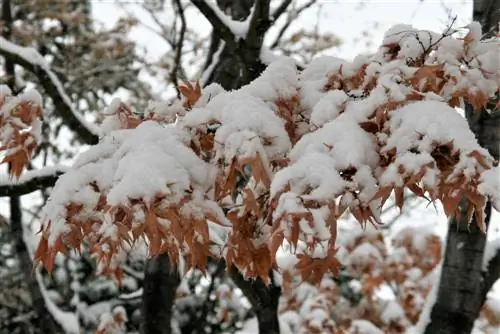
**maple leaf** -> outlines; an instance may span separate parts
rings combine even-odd
[[[195,105],[198,100],[201,96],[201,87],[199,83],[199,81],[197,81],[194,86],[192,83],[188,82],[183,83],[178,86],[179,91],[185,99],[184,106],[186,108],[190,108]]]

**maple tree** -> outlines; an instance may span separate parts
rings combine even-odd
[[[294,268],[302,282],[320,286],[326,274],[338,275],[341,263],[338,257],[337,223],[345,213],[350,213],[362,226],[382,224],[379,211],[392,193],[398,206],[403,211],[403,196],[406,189],[420,197],[441,202],[448,217],[456,215],[461,197],[468,198],[467,216],[476,215],[478,224],[483,229],[482,213],[487,198],[499,209],[498,184],[498,164],[477,142],[464,119],[454,108],[466,101],[478,109],[484,107],[500,89],[500,67],[495,60],[500,43],[497,37],[482,41],[480,26],[473,22],[464,38],[416,30],[408,26],[395,26],[386,33],[384,42],[375,55],[348,62],[334,57],[319,57],[300,72],[292,59],[282,58],[271,64],[261,76],[239,90],[228,92],[215,84],[202,88],[197,84],[186,83],[179,87],[182,97],[173,103],[153,102],[140,116],[116,99],[105,111],[100,142],[79,157],[70,170],[60,177],[44,210],[41,237],[34,259],[51,271],[57,254],[88,247],[99,263],[100,270],[120,280],[127,249],[142,238],[146,240],[150,257],[168,252],[172,261],[185,273],[192,268],[205,271],[208,256],[224,260],[228,268],[235,267],[247,278],[260,278],[268,283],[271,269],[280,269],[276,254],[285,243],[297,257]],[[41,116],[40,100],[29,95],[12,96],[5,88],[2,92],[2,149],[8,149],[4,161],[14,163],[13,174],[18,178],[36,144],[36,133]],[[370,293],[385,278],[373,274],[373,263],[360,263],[350,268],[360,273],[370,272],[362,287]],[[438,247],[430,238],[433,262],[420,265],[425,273],[439,262]],[[398,246],[417,253],[404,237]],[[414,320],[415,314],[408,311],[407,317]],[[118,323],[125,321],[121,315],[117,315]],[[305,326],[311,330],[312,324],[306,321]]]

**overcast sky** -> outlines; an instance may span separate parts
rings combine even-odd
[[[392,25],[400,23],[411,24],[418,28],[439,31],[443,30],[448,20],[447,10],[451,10],[453,15],[458,15],[458,26],[467,24],[472,14],[472,1],[468,0],[367,0],[363,1],[355,0],[317,0],[321,7],[321,15],[319,15],[319,29],[324,32],[331,32],[341,37],[344,43],[338,50],[332,50],[332,54],[345,58],[352,58],[361,52],[367,51],[366,43],[357,41],[364,31],[372,34],[373,48],[379,44],[385,31]],[[106,24],[113,24],[121,14],[112,0],[94,0],[93,12],[96,19]],[[163,53],[166,47],[163,41],[144,28],[136,28],[132,35],[142,45],[146,46],[148,50],[154,57]],[[205,19],[201,15],[191,12],[189,17],[187,18],[191,28],[195,29],[208,36],[210,32],[210,27]],[[294,27],[309,26],[318,19],[318,10],[315,8],[304,13],[296,23]],[[142,15],[136,7],[133,11],[143,19],[147,20],[147,15]],[[123,3],[133,3],[133,0],[123,1]],[[271,0],[273,4],[282,0]]]

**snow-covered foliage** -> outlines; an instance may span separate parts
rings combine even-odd
[[[481,310],[480,317],[475,321],[474,327],[473,334],[486,333],[498,333],[500,330],[500,300],[498,292],[499,286],[500,281],[498,281],[487,295],[486,300]]]
[[[365,234],[360,230],[343,230],[344,235],[339,243],[340,262],[345,266],[344,272],[338,280],[330,276],[324,276],[318,285],[302,283],[294,267],[284,268],[283,279],[283,295],[280,308],[281,319],[290,333],[362,333],[365,327],[367,333],[402,333],[417,323],[427,296],[435,279],[435,269],[441,260],[441,239],[429,229],[418,227],[409,227],[401,230],[395,235],[389,249],[386,245],[384,235],[371,227]]]
[[[28,163],[34,150],[41,143],[42,117],[42,97],[36,90],[29,90],[14,97],[8,86],[0,84],[0,151],[5,155],[1,163],[11,163],[10,174],[19,177],[23,169]]]
[[[182,87],[183,100],[167,106],[152,108],[143,116],[137,116],[119,102],[107,111],[107,134],[100,142],[78,158],[72,169],[59,179],[43,213],[43,230],[36,258],[50,270],[56,254],[89,243],[102,266],[119,270],[121,247],[144,236],[148,238],[150,255],[168,252],[184,273],[192,267],[204,270],[208,257],[223,258],[229,266],[234,265],[247,277],[259,277],[267,281],[269,272],[275,265],[275,255],[285,239],[292,247],[302,279],[317,284],[328,271],[337,275],[340,264],[336,255],[337,220],[348,211],[361,224],[381,224],[380,209],[392,192],[401,209],[404,189],[409,189],[418,196],[441,202],[448,217],[456,214],[461,197],[469,200],[468,215],[476,214],[480,228],[484,228],[482,213],[487,197],[498,196],[495,188],[484,184],[498,168],[492,157],[477,142],[463,117],[453,109],[465,101],[480,109],[499,91],[500,67],[498,60],[499,38],[478,41],[478,23],[472,23],[468,34],[463,38],[418,31],[408,26],[396,26],[388,31],[383,44],[373,58],[358,57],[352,63],[333,57],[319,57],[302,71],[298,71],[293,60],[282,58],[271,64],[259,78],[239,90],[227,92],[216,85],[204,88],[189,84]],[[154,110],[161,110],[162,117],[157,117]]]
[[[203,87],[188,83],[179,87],[182,99],[169,103],[154,101],[140,114],[117,99],[104,111],[100,142],[81,154],[56,184],[42,214],[43,224],[35,258],[49,270],[57,268],[56,254],[88,248],[98,262],[98,270],[123,282],[123,272],[131,247],[145,240],[150,257],[167,251],[186,278],[196,269],[207,270],[209,256],[235,266],[247,278],[259,277],[268,282],[271,269],[281,270],[284,290],[281,323],[289,325],[291,332],[346,330],[375,333],[409,328],[417,322],[442,253],[434,235],[417,227],[397,234],[390,253],[377,232],[352,238],[337,231],[337,221],[348,212],[363,226],[383,224],[381,208],[392,193],[397,205],[402,208],[404,191],[411,191],[418,196],[442,203],[447,216],[456,214],[461,197],[469,200],[468,214],[478,216],[478,223],[483,229],[482,213],[487,197],[499,208],[498,164],[477,142],[461,115],[454,108],[466,102],[481,110],[498,92],[500,87],[499,38],[479,42],[478,23],[472,23],[465,38],[419,31],[407,25],[390,28],[379,51],[371,57],[358,57],[352,62],[332,57],[317,58],[300,72],[291,58],[281,57],[271,64],[259,78],[239,90],[227,92],[218,85]],[[13,173],[18,177],[40,135],[41,99],[34,91],[13,97],[2,87],[0,140],[11,156],[21,151],[15,136],[34,138],[23,142],[23,156]],[[95,313],[103,317],[88,319],[102,332],[118,331],[128,320],[123,310],[95,304],[81,309],[82,314]],[[217,322],[230,322],[239,316],[232,286],[222,284],[215,288]],[[347,274],[340,269],[346,267],[351,292],[365,292],[354,307],[331,277]],[[377,298],[376,290],[389,290],[394,282],[403,287],[388,300]],[[286,248],[291,254],[284,263],[276,254]],[[195,300],[187,298],[185,305]]]

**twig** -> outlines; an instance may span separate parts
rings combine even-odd
[[[271,44],[270,49],[273,49],[277,47],[287,29],[288,29],[295,19],[297,19],[300,14],[305,10],[309,8],[316,3],[317,0],[310,0],[310,1],[306,3],[300,7],[295,10],[291,11],[293,12],[289,14],[286,22],[283,26],[278,33],[278,34],[273,43]]]

